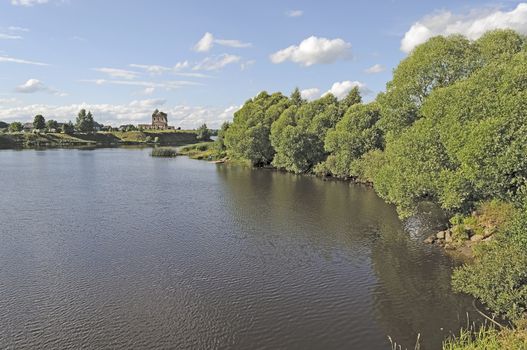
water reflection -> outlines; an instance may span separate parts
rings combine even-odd
[[[439,347],[442,334],[439,328],[454,329],[470,305],[467,300],[451,293],[449,283],[452,262],[421,242],[420,236],[436,224],[435,213],[413,225],[413,235],[409,235],[392,207],[385,204],[370,189],[341,182],[326,182],[311,177],[189,160],[150,158],[148,149],[99,149],[94,151],[64,150],[0,152],[0,183],[5,184],[0,201],[2,220],[0,227],[0,348],[248,348],[297,349],[316,348],[387,349],[387,334],[409,347],[421,331],[427,349]]]

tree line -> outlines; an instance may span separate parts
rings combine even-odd
[[[358,88],[354,88],[342,101],[329,93],[314,101],[305,101],[297,88],[289,97],[279,93],[263,92],[249,100],[235,113],[233,121],[222,126],[218,136],[218,149],[232,158],[249,160],[254,166],[270,166],[295,173],[310,173],[371,183],[380,197],[396,206],[402,218],[415,214],[419,202],[430,201],[453,213],[468,214],[483,202],[500,201],[518,208],[513,223],[488,250],[493,252],[479,256],[481,262],[457,271],[456,285],[459,290],[472,294],[490,304],[493,311],[517,318],[524,314],[527,307],[527,213],[524,209],[527,197],[527,52],[526,37],[511,30],[495,30],[487,33],[474,42],[460,35],[434,37],[416,48],[394,69],[392,78],[373,102],[363,103]]]
[[[61,131],[66,134],[71,134],[75,132],[89,133],[102,126],[95,121],[91,112],[81,108],[76,118],[75,125],[71,121],[64,123],[60,123],[52,119],[46,120],[44,116],[40,114],[36,115],[33,119],[32,125],[33,129],[38,131],[57,132]],[[9,124],[0,121],[0,129],[6,129],[10,132],[22,132],[25,126],[20,122],[13,122]]]

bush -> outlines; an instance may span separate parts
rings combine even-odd
[[[478,254],[475,261],[471,264],[458,268],[454,271],[452,283],[455,291],[469,294],[481,300],[496,315],[504,315],[513,320],[521,318],[527,309],[527,234],[527,219],[526,210],[516,212],[510,224],[503,224],[503,228],[498,231],[496,241],[488,245],[482,253]],[[491,204],[487,207],[495,208],[498,204]]]
[[[154,157],[175,157],[178,155],[176,150],[175,148],[167,147],[161,147],[157,148],[154,148],[151,153],[151,156]]]

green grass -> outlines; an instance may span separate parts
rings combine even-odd
[[[443,350],[523,350],[527,349],[527,331],[521,328],[515,329],[506,328],[499,330],[489,326],[483,326],[476,330],[474,328],[461,330],[459,335],[446,340],[443,345]]]
[[[215,142],[203,142],[183,147],[179,150],[179,154],[188,156],[193,159],[206,160],[214,160],[218,159],[218,154],[215,148]]]

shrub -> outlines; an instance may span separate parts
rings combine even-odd
[[[175,157],[178,155],[176,150],[175,148],[165,147],[161,147],[157,148],[154,148],[151,153],[151,156],[154,157]]]

